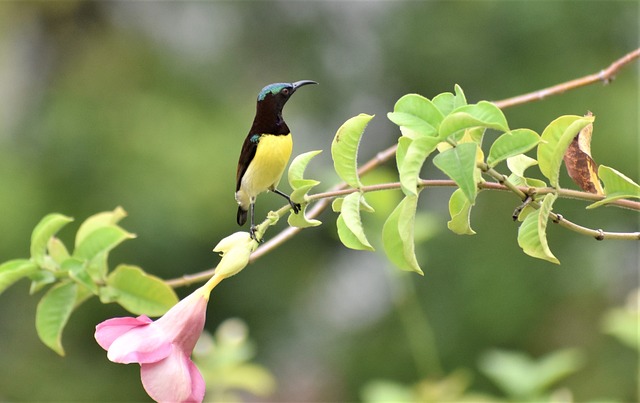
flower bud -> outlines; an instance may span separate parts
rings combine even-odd
[[[236,274],[248,265],[250,256],[257,244],[250,236],[249,232],[237,232],[221,240],[212,251],[221,253],[222,258],[215,271],[216,275],[223,278],[227,278]]]

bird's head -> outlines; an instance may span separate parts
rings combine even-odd
[[[276,83],[265,86],[260,92],[257,99],[258,105],[268,105],[273,108],[278,112],[281,112],[286,102],[297,89],[305,85],[312,84],[317,84],[317,82],[309,80],[302,80],[291,83]]]

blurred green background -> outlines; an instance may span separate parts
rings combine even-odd
[[[45,213],[60,212],[81,221],[91,214],[121,205],[130,214],[121,225],[139,236],[112,252],[111,263],[133,263],[165,279],[211,268],[219,259],[211,250],[218,240],[236,230],[233,193],[238,152],[252,120],[258,91],[270,82],[312,79],[321,84],[298,92],[284,111],[294,135],[294,155],[317,148],[325,150],[306,170],[327,188],[336,182],[328,149],[336,129],[348,118],[362,112],[377,115],[366,132],[360,152],[362,162],[395,142],[400,132],[385,116],[400,96],[411,91],[430,97],[461,84],[470,102],[502,99],[595,72],[639,45],[639,5],[637,1],[487,2],[149,2],[37,1],[0,3],[0,261],[28,256],[30,231]],[[257,347],[256,361],[270,369],[278,381],[277,391],[265,401],[344,401],[361,399],[364,386],[375,378],[409,384],[464,368],[472,374],[470,390],[500,396],[498,387],[477,369],[483,352],[493,349],[519,350],[535,357],[573,346],[584,352],[584,366],[562,382],[576,401],[637,400],[638,353],[602,332],[602,318],[609,309],[623,304],[628,293],[638,285],[638,244],[619,241],[598,242],[551,226],[550,246],[562,263],[559,267],[523,255],[516,242],[517,227],[510,219],[518,200],[508,194],[482,192],[471,217],[476,237],[455,236],[446,229],[449,189],[432,189],[421,194],[423,241],[416,247],[426,276],[400,275],[380,253],[348,251],[338,242],[332,213],[323,214],[324,226],[306,231],[214,290],[209,308],[207,328],[212,331],[228,317],[243,318]],[[37,340],[33,319],[38,298],[29,297],[26,280],[0,295],[0,401],[124,401],[149,400],[140,386],[138,365],[113,365],[92,338],[95,323],[125,313],[120,307],[91,300],[74,313],[63,340],[68,356],[61,359]],[[610,86],[597,85],[505,111],[511,127],[529,127],[539,132],[558,115],[595,113],[592,157],[638,180],[638,62],[622,71]],[[611,208],[585,212],[583,202],[559,201],[555,210],[583,225],[615,231],[638,231],[638,213]],[[399,192],[371,197],[378,214],[364,218],[374,241]],[[257,205],[260,216],[281,205],[281,198],[264,194]],[[366,181],[395,181],[391,163]],[[442,177],[430,165],[422,177]],[[423,338],[432,328],[435,350]],[[427,363],[436,351],[442,368]],[[59,235],[68,242],[75,231],[68,229]],[[411,348],[411,336],[423,347]],[[572,186],[563,172],[563,184]],[[193,288],[177,290],[183,296]]]

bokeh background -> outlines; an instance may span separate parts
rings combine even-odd
[[[130,214],[121,225],[138,236],[112,252],[111,264],[132,263],[166,279],[211,268],[219,259],[211,250],[220,238],[237,230],[233,194],[238,152],[253,117],[257,92],[270,82],[314,79],[321,84],[298,91],[284,112],[295,137],[294,154],[316,149],[326,150],[307,168],[308,176],[321,180],[325,189],[337,182],[328,151],[336,129],[348,118],[362,112],[377,115],[365,133],[359,156],[364,161],[395,142],[400,132],[385,116],[404,93],[415,92],[431,97],[461,84],[470,102],[502,99],[595,72],[639,45],[639,5],[637,1],[488,2],[371,2],[174,2],[18,1],[0,3],[0,261],[28,256],[30,231],[44,214],[56,211],[82,220],[91,214],[121,206]],[[378,236],[383,220],[400,197],[398,191],[370,197],[378,212],[364,219],[379,253],[348,251],[337,240],[333,213],[322,214],[323,226],[306,231],[215,289],[209,308],[207,327],[211,332],[228,317],[245,320],[256,349],[255,361],[269,369],[277,380],[277,390],[262,401],[350,401],[362,399],[365,387],[376,378],[410,385],[427,378],[437,379],[461,368],[470,374],[469,390],[501,397],[501,391],[478,369],[482,355],[492,349],[515,350],[537,357],[568,347],[580,348],[584,359],[580,370],[561,382],[576,401],[637,400],[638,353],[602,331],[603,315],[622,304],[638,283],[638,244],[624,241],[599,242],[551,226],[550,246],[562,263],[560,267],[525,256],[516,244],[517,227],[510,219],[518,200],[506,193],[482,192],[472,213],[473,237],[456,236],[446,229],[449,189],[432,189],[421,194],[420,242],[417,248],[425,276],[399,274],[383,257]],[[29,296],[25,280],[0,295],[0,401],[148,401],[140,385],[138,366],[111,364],[92,336],[95,324],[126,311],[91,300],[74,313],[63,337],[68,357],[60,358],[38,341],[33,322],[38,298]],[[597,85],[505,111],[511,127],[529,127],[539,132],[558,115],[592,112],[597,116],[591,152],[597,162],[612,166],[638,181],[638,62],[622,71],[609,86]],[[637,213],[609,207],[586,212],[583,202],[559,201],[556,210],[585,226],[617,231],[638,231]],[[370,183],[395,180],[392,162],[367,178]],[[266,194],[259,199],[258,215],[281,205],[281,198]],[[61,233],[62,240],[71,241],[75,223]],[[422,177],[443,177],[430,166]],[[563,172],[563,184],[572,186]]]

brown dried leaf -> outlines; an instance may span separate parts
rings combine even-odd
[[[569,175],[576,184],[582,189],[587,192],[599,194],[603,194],[603,189],[597,174],[598,166],[592,158],[590,146],[592,135],[593,125],[589,124],[582,129],[574,138],[572,142],[567,149],[563,158]],[[592,112],[588,111],[586,116],[592,116]]]

